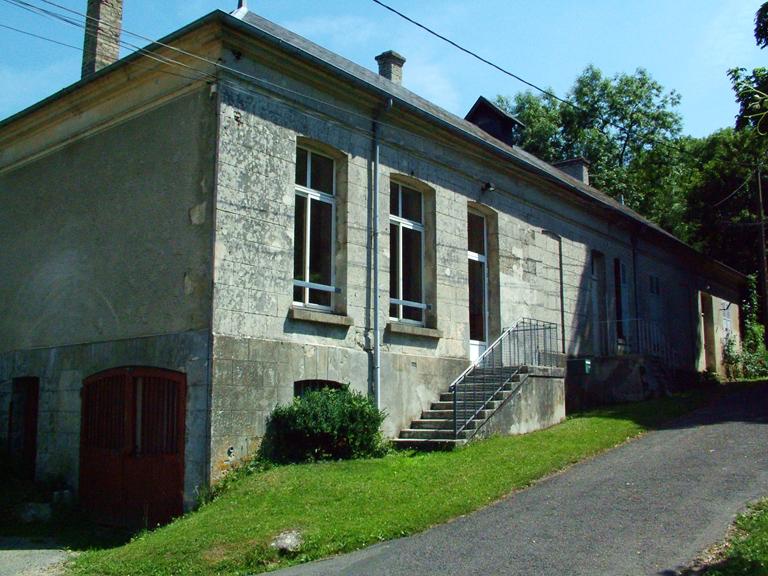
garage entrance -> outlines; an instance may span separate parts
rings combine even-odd
[[[107,524],[131,527],[150,527],[167,522],[183,512],[184,447],[186,378],[182,373],[154,368],[136,367],[123,367],[102,372],[86,378],[83,385],[80,454],[80,500],[84,509],[90,513],[96,521]]]

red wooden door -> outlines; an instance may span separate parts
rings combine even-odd
[[[131,367],[108,370],[85,379],[82,396],[80,498],[82,504],[99,522],[133,527],[153,526],[167,522],[183,512],[184,442],[186,379],[182,373],[150,368]]]

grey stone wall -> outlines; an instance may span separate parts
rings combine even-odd
[[[4,443],[8,428],[7,415],[13,378],[30,376],[39,378],[40,386],[36,477],[40,480],[62,480],[76,491],[79,481],[80,411],[82,382],[86,377],[104,370],[121,366],[148,366],[173,370],[185,373],[187,380],[187,407],[184,456],[185,460],[184,498],[186,508],[195,504],[199,488],[205,485],[207,469],[208,361],[209,336],[206,330],[169,335],[1,353],[0,359],[0,443]]]
[[[93,126],[90,135],[74,137],[65,146],[49,149],[21,165],[0,166],[0,281],[0,444],[4,443],[8,428],[8,407],[12,378],[27,376],[40,377],[37,468],[41,479],[62,478],[75,490],[78,484],[81,380],[95,372],[124,365],[142,365],[183,371],[188,377],[188,404],[185,455],[185,505],[194,504],[197,488],[206,482],[208,433],[208,369],[212,272],[215,106],[206,87],[125,118],[94,116],[94,122],[110,120],[110,127]]]
[[[565,352],[572,356],[596,354],[592,292],[591,254],[594,249],[605,255],[606,322],[615,322],[614,258],[623,261],[628,274],[626,319],[648,314],[641,293],[649,269],[659,271],[668,285],[699,282],[676,258],[655,257],[650,247],[643,253],[648,262],[640,264],[629,230],[561,197],[553,187],[454,140],[410,124],[406,112],[395,107],[381,118],[380,131],[380,285],[372,288],[372,247],[369,233],[373,183],[371,109],[350,92],[341,97],[329,83],[298,81],[291,70],[244,58],[226,62],[281,88],[243,84],[221,88],[216,245],[213,304],[214,362],[214,405],[220,405],[212,429],[212,449],[218,464],[230,446],[236,455],[247,452],[263,431],[264,418],[274,404],[289,400],[297,378],[327,378],[332,366],[341,381],[363,390],[372,379],[373,301],[379,299],[382,331],[382,406],[390,413],[383,429],[392,436],[450,384],[468,362],[467,208],[479,209],[489,220],[492,235],[489,285],[491,340],[523,316],[560,324],[560,252],[562,248]],[[337,201],[335,262],[340,293],[334,296],[332,322],[315,313],[298,318],[292,309],[295,150],[298,143],[336,159]],[[389,183],[394,179],[416,183],[430,195],[434,210],[434,244],[426,250],[435,267],[426,276],[434,279],[433,298],[426,328],[417,334],[388,325],[390,255],[388,225]],[[245,381],[231,362],[243,361],[218,350],[221,343],[245,351],[256,373],[271,375],[253,391],[242,390]],[[667,306],[677,311],[691,307],[697,297],[677,288]],[[244,419],[241,426],[228,423],[228,414]],[[482,184],[492,180],[496,191],[482,192]],[[694,352],[690,350],[685,361],[692,365]],[[217,394],[234,396],[216,401]],[[268,365],[285,362],[285,369]]]
[[[0,351],[59,346],[202,329],[209,326],[211,290],[212,199],[215,126],[212,104],[205,90],[181,98],[65,146],[18,167],[0,167],[0,278]]]
[[[512,435],[523,434],[553,426],[565,420],[566,414],[565,398],[564,369],[556,368],[532,367],[527,378],[520,386],[517,392],[510,396],[478,432],[477,436],[481,438],[497,435]]]

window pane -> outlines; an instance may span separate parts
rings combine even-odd
[[[390,223],[390,298],[399,299],[399,279],[398,270],[399,248],[399,226]],[[396,312],[393,316],[397,316]]]
[[[312,289],[309,289],[309,303],[330,307],[331,303],[331,293]]]
[[[294,238],[294,279],[304,280],[305,255],[306,206],[308,200],[303,196],[295,195],[295,215]]]
[[[403,278],[402,287],[403,299],[421,303],[422,301],[422,263],[421,240],[421,232],[405,228],[402,228],[402,274]]]
[[[312,200],[310,213],[309,272],[309,282],[328,285],[332,284],[331,274],[332,270],[333,241],[332,234],[332,205],[323,201]]]
[[[294,286],[293,291],[293,301],[303,303],[303,298],[304,290],[303,288]]]
[[[394,304],[390,304],[389,309],[389,316],[392,318],[398,318],[398,306]]]
[[[333,184],[334,178],[334,163],[332,159],[312,153],[311,158],[311,183],[310,188],[329,194],[334,194]]]
[[[307,151],[297,147],[296,162],[296,166],[295,183],[302,186],[307,186]]]
[[[405,306],[403,306],[403,318],[414,321],[421,322],[423,321],[423,311],[417,308]]]
[[[485,297],[484,274],[484,264],[474,260],[468,260],[469,309],[470,333],[470,340],[485,341]]]
[[[399,185],[395,183],[390,183],[390,214],[396,216],[400,216],[399,209]]]
[[[402,201],[402,217],[412,221],[422,223],[421,194],[414,190],[403,186],[401,187]]]
[[[469,212],[468,215],[468,250],[480,254],[485,254],[485,220],[482,216]]]

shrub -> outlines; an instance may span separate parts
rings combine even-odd
[[[346,459],[379,456],[383,454],[384,448],[379,428],[385,417],[385,413],[377,409],[366,396],[344,387],[340,389],[325,389],[318,391],[310,391],[294,399],[291,404],[276,407],[267,420],[266,431],[261,447],[261,456],[271,461],[280,463],[332,459]]]
[[[749,276],[748,281],[748,295],[742,304],[742,310],[744,321],[744,329],[741,350],[737,350],[734,338],[728,335],[724,344],[723,353],[724,363],[730,378],[756,378],[768,376],[768,354],[764,341],[764,327],[759,323],[757,315],[757,295],[754,276]]]

